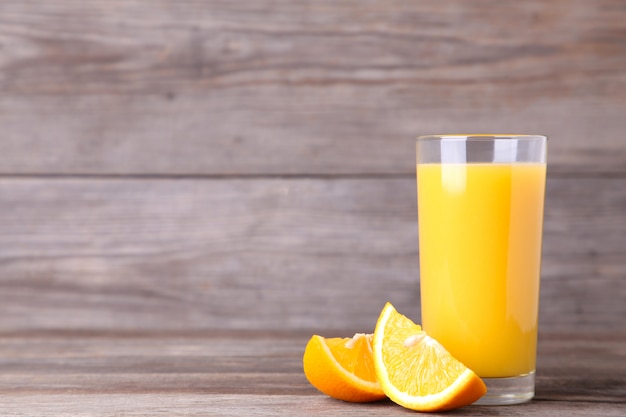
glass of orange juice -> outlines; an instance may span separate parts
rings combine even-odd
[[[422,136],[417,139],[417,180],[422,323],[425,330],[485,381],[488,391],[478,404],[512,404],[525,402],[534,397],[541,249],[546,170],[547,137],[535,135],[442,135]]]

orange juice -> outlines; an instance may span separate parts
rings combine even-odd
[[[524,375],[535,370],[541,242],[546,165],[539,163],[473,163],[463,164],[417,164],[422,320],[424,329],[441,343],[458,359],[482,377],[494,378]]]

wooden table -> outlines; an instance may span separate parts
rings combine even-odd
[[[0,339],[0,414],[15,416],[103,416],[140,415],[309,416],[318,415],[373,416],[408,415],[408,411],[388,401],[371,404],[351,404],[331,399],[318,392],[306,381],[301,365],[303,349],[310,335],[294,332],[217,331],[213,332],[110,333],[64,332],[3,334]],[[471,406],[448,414],[475,416],[508,415],[541,416],[624,416],[626,412],[626,334],[540,334],[536,396],[532,402],[523,405],[500,407]]]

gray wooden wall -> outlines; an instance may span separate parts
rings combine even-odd
[[[550,135],[541,304],[541,329],[568,331],[625,330],[626,298],[626,0],[433,1],[293,0],[91,0],[1,1],[0,7],[0,332],[56,331],[122,331],[242,329],[369,331],[386,300],[419,319],[419,287],[413,139],[420,134],[452,132],[540,133]]]

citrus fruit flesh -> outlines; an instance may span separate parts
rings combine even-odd
[[[317,335],[312,336],[307,344],[303,358],[303,364],[304,372],[309,382],[320,391],[329,396],[338,399],[351,402],[368,402],[375,401],[385,398],[385,394],[377,381],[372,354],[372,334],[363,334],[359,333],[352,338],[327,338]]]
[[[403,315],[397,312],[391,304],[387,303],[380,314],[374,334],[373,343],[373,355],[376,374],[384,393],[393,401],[409,409],[420,411],[445,411],[469,405],[477,400],[486,393],[486,387],[483,381],[471,370],[455,358],[438,342],[426,334],[419,326]]]

